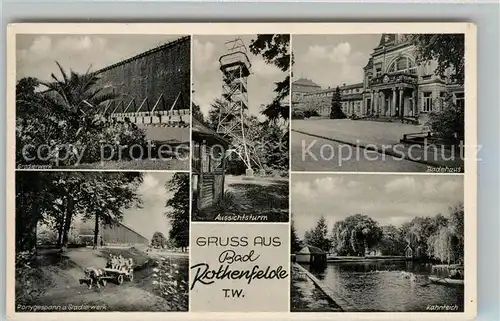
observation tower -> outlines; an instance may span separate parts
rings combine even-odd
[[[219,57],[220,69],[223,75],[222,86],[222,97],[223,103],[221,107],[217,129],[217,133],[230,139],[232,152],[236,153],[244,163],[247,169],[246,172],[247,176],[252,176],[254,167],[262,169],[262,165],[258,156],[256,149],[256,145],[253,140],[258,138],[258,133],[247,125],[248,95],[247,79],[251,72],[251,64],[247,54],[247,49],[241,37],[227,42],[226,41],[227,53]]]

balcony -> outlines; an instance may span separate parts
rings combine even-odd
[[[220,65],[220,69],[226,74],[230,74],[234,76],[235,72],[239,71],[242,73],[237,77],[247,77],[250,73],[251,64],[248,57],[246,53],[242,51],[235,51],[224,55],[219,58]]]
[[[395,72],[397,73],[385,74],[381,75],[370,80],[370,86],[375,86],[396,85],[400,85],[404,84],[409,85],[416,85],[418,78],[416,74],[412,74],[403,72]]]

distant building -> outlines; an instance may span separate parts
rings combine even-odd
[[[411,259],[420,258],[422,254],[422,248],[419,246],[414,249],[414,248],[409,245],[407,245],[407,247],[405,249],[405,257],[409,259]]]
[[[300,251],[296,253],[295,257],[295,261],[298,263],[317,264],[321,264],[326,263],[327,253],[319,248],[314,246],[309,245],[305,245]]]
[[[301,78],[291,83],[293,84],[291,86],[292,97],[291,102],[292,100],[292,107],[293,107],[299,104],[303,99],[304,95],[321,90],[321,86],[315,83],[308,79],[304,78]]]
[[[361,83],[343,85],[339,86],[342,96],[342,108],[345,114],[349,116],[353,114],[360,116],[376,115],[382,117],[404,117],[415,116],[426,117],[431,112],[439,111],[443,104],[443,99],[447,92],[451,94],[456,105],[464,108],[464,87],[451,82],[449,76],[452,70],[448,70],[443,78],[435,74],[437,62],[431,61],[420,63],[416,61],[416,48],[411,40],[411,36],[402,34],[383,34],[378,45],[374,48],[367,63],[363,69],[364,76]],[[309,106],[314,107],[321,115],[328,115],[330,111],[331,100],[335,87],[328,89],[305,92],[301,90],[296,96],[300,96],[301,105],[296,104],[291,107]],[[294,88],[292,83],[292,98]]]
[[[104,245],[149,245],[150,243],[149,239],[145,237],[131,228],[120,222],[118,222],[110,226],[101,224],[98,237],[98,245],[101,245],[101,238]],[[94,240],[95,222],[94,220],[82,221],[76,228],[81,242],[85,244],[92,245]]]
[[[375,249],[367,249],[365,252],[365,256],[382,256],[383,254],[381,250],[377,248]]]
[[[405,257],[408,258],[413,258],[413,248],[412,250],[411,246],[408,245],[405,250]]]

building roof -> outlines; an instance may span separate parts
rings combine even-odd
[[[310,80],[306,78],[301,78],[296,80],[291,84],[293,85],[310,86],[319,87],[321,86],[317,84],[311,80]]]
[[[95,226],[94,227],[95,221],[92,219],[87,220],[81,221],[80,225],[78,229],[79,231],[79,235],[93,235]],[[146,240],[148,240],[148,238],[147,238],[122,222],[115,222],[115,225],[120,226],[130,231],[140,237]]]
[[[122,65],[126,64],[130,62],[141,58],[149,55],[163,50],[167,48],[172,47],[180,43],[185,42],[189,42],[190,36],[184,36],[177,39],[164,44],[134,56],[123,60],[108,66],[96,71],[95,73],[98,74],[102,73],[106,71]]]
[[[336,90],[336,88],[330,88],[326,89],[323,89],[309,92],[304,95],[306,96],[313,95],[322,93],[335,92]]]
[[[312,81],[308,79],[304,78],[301,78],[297,80],[293,82],[292,81],[292,86],[297,86],[314,87],[320,87],[318,88],[322,87]]]
[[[369,70],[373,68],[373,58],[369,58],[369,59],[365,67],[364,66],[364,70]]]
[[[193,140],[205,140],[211,144],[215,144],[219,143],[226,147],[230,144],[230,141],[220,135],[212,129],[205,125],[200,121],[194,117],[192,117],[192,132]]]
[[[301,252],[305,249],[311,254],[326,254],[326,252],[319,248],[311,245],[306,245],[299,251]]]
[[[340,87],[341,90],[355,88],[363,87],[363,83],[362,82],[360,83],[351,84]]]

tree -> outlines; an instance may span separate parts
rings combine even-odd
[[[345,221],[337,221],[334,225],[332,232],[332,247],[337,255],[345,256],[350,254],[350,234],[348,230],[347,225]]]
[[[151,240],[151,246],[154,248],[162,248],[166,247],[167,243],[167,239],[165,238],[164,234],[158,231],[154,233]]]
[[[328,227],[325,218],[322,216],[317,222],[314,228],[305,234],[305,241],[307,245],[311,245],[319,248],[327,252],[329,252],[331,245],[330,241],[327,236],[328,232]]]
[[[51,179],[48,172],[30,172],[16,172],[15,197],[16,206],[15,211],[15,218],[16,252],[32,251],[36,250],[37,236],[37,226],[39,222],[43,221],[45,212],[51,207],[51,200],[49,192],[49,186]]]
[[[168,209],[166,215],[170,220],[171,224],[171,228],[169,232],[169,238],[174,241],[175,245],[183,249],[189,246],[189,201],[190,185],[189,174],[185,173],[175,173],[170,181],[166,183],[166,187],[167,191],[173,193],[173,197],[166,202],[166,206]]]
[[[252,40],[249,49],[255,55],[260,55],[267,64],[273,64],[282,71],[285,72],[289,71],[291,64],[291,57],[289,48],[290,40],[290,35],[286,34],[259,34],[256,38]],[[290,111],[289,106],[285,106],[282,102],[290,93],[290,77],[288,74],[283,81],[276,82],[274,91],[276,96],[271,103],[266,106],[261,113],[271,120],[281,119],[288,120]]]
[[[101,226],[112,226],[123,220],[123,210],[135,206],[141,206],[141,200],[137,193],[137,189],[142,181],[142,173],[138,172],[94,172],[87,175],[85,181],[81,185],[78,201],[80,206],[84,209],[84,218],[94,218],[94,232],[93,247],[97,249],[98,243],[98,238]]]
[[[381,251],[383,255],[404,255],[404,251],[406,246],[405,242],[401,242],[400,231],[399,229],[392,225],[388,225],[386,226],[382,226],[382,234],[380,242],[378,246]]]
[[[336,222],[332,231],[332,242],[336,250],[339,255],[346,255],[365,256],[366,251],[374,248],[379,245],[379,243],[382,237],[382,231],[377,222],[365,215],[359,214],[348,217],[342,221]]]
[[[220,120],[228,121],[232,121],[235,117],[227,112],[229,108],[228,103],[220,98],[216,98],[212,103],[209,112],[208,118],[205,123],[209,127],[215,131],[216,131]]]
[[[452,239],[454,256],[456,260],[463,262],[464,258],[464,207],[463,203],[460,203],[450,208],[450,215],[448,223],[450,230],[452,234]]]
[[[291,253],[295,253],[301,250],[302,245],[296,231],[293,219],[291,221]]]
[[[418,34],[413,37],[413,41],[416,47],[417,60],[422,62],[423,61],[436,60],[438,64],[435,73],[444,78],[451,69],[451,72],[449,76],[451,81],[463,85],[465,77],[465,34]]]
[[[192,103],[192,116],[202,123],[205,124],[205,119],[203,114],[201,111],[200,106],[194,103]]]
[[[39,108],[44,106],[40,104],[41,96],[36,90],[40,83],[38,79],[31,77],[26,77],[21,79],[20,79],[16,85],[16,116],[23,119],[27,116],[36,113],[40,112]]]
[[[346,116],[342,110],[341,106],[341,102],[342,98],[341,95],[340,88],[337,86],[334,93],[332,97],[332,102],[331,106],[330,119],[342,119],[346,118]]]
[[[108,121],[101,105],[117,97],[115,94],[105,92],[104,87],[100,86],[98,75],[90,72],[79,74],[72,71],[68,74],[57,62],[61,74],[60,79],[52,73],[52,82],[39,82],[48,89],[43,92],[35,91],[38,81],[30,78],[21,79],[18,83],[16,97],[16,104],[19,112],[16,116],[16,143],[18,152],[15,162],[23,164],[29,163],[52,164],[59,166],[75,165],[80,152],[83,153],[80,161],[84,163],[90,163],[102,160],[101,144],[128,146],[124,149],[115,148],[120,152],[113,152],[115,159],[130,155],[128,148],[136,144],[146,146],[144,131],[130,125]],[[48,152],[45,148],[43,155],[38,155],[36,151],[38,147],[49,145]],[[24,146],[36,146],[25,151]]]
[[[428,125],[433,132],[443,138],[450,139],[463,139],[465,130],[465,111],[454,102],[452,93],[446,93],[446,94],[443,100],[442,107],[437,111],[431,113],[429,118]]]

